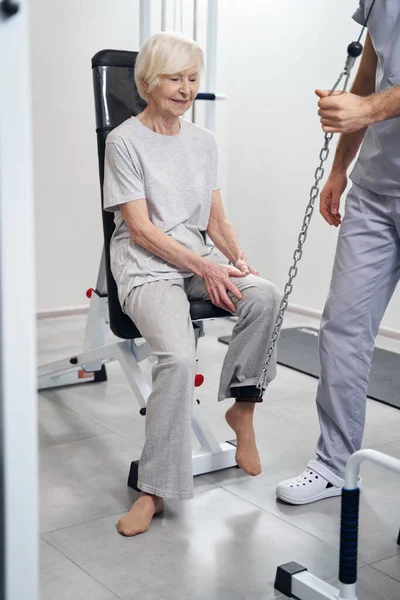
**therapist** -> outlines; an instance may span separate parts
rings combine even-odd
[[[330,96],[328,91],[317,91],[322,128],[327,133],[341,132],[331,173],[320,197],[320,212],[329,225],[340,228],[329,294],[323,314],[319,338],[321,373],[316,399],[321,432],[316,451],[316,459],[309,462],[306,470],[299,476],[278,484],[277,497],[290,504],[304,504],[341,494],[346,463],[350,455],[360,449],[364,432],[367,389],[375,340],[383,315],[400,278],[400,2],[396,0],[379,0],[373,5],[368,24],[368,34],[358,73],[351,92]],[[347,171],[362,143],[360,155],[350,176],[353,185],[347,197],[345,215],[342,223],[340,200],[347,186]],[[362,0],[354,16],[357,22],[364,26],[373,0]]]

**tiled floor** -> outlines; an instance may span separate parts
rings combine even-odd
[[[290,507],[276,501],[273,489],[280,480],[299,473],[312,455],[319,428],[314,405],[316,380],[281,367],[264,403],[257,408],[257,437],[264,470],[262,476],[252,479],[236,468],[195,479],[195,499],[187,502],[168,501],[164,516],[156,518],[149,532],[132,540],[118,536],[115,525],[117,520],[131,505],[137,496],[126,484],[129,463],[139,457],[144,435],[144,419],[139,415],[138,406],[118,365],[114,363],[108,366],[108,382],[40,392],[40,464],[41,600],[268,600],[281,597],[273,588],[276,566],[292,560],[304,565],[316,575],[336,585],[340,499],[336,498],[302,507]],[[360,531],[358,600],[398,600],[400,596],[400,548],[395,544],[400,521],[400,478],[370,465],[362,467],[363,484]],[[199,360],[206,379],[199,393],[202,410],[221,442],[233,437],[224,420],[225,405],[215,402],[218,377],[226,347],[216,340],[219,335],[229,333],[233,321],[219,320],[207,324],[207,335],[199,343]],[[85,322],[83,317],[39,321],[39,363],[70,355],[79,350]],[[367,426],[364,444],[400,458],[400,411],[369,400]],[[287,314],[284,326],[305,325],[319,326],[314,320]],[[378,345],[400,352],[400,342],[378,339]]]

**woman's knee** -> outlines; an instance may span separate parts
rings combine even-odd
[[[171,369],[171,372],[181,377],[184,377],[191,374],[195,371],[196,361],[195,351],[193,350],[180,347],[162,353],[162,354],[159,358],[159,364],[163,364],[167,368]]]
[[[254,308],[260,311],[267,311],[276,314],[282,299],[282,295],[276,286],[272,283],[264,279],[257,277],[256,285],[248,290],[248,295]]]

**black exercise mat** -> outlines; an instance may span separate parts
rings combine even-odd
[[[318,350],[318,330],[313,328],[305,327],[282,329],[279,338],[277,355],[279,364],[319,379],[320,368]],[[368,397],[396,408],[400,409],[400,354],[384,350],[375,347],[368,390]]]

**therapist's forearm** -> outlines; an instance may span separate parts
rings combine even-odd
[[[356,155],[360,147],[366,132],[367,128],[351,133],[341,134],[336,150],[335,156],[332,167],[332,172],[346,172]]]
[[[395,118],[400,116],[400,85],[381,92],[372,94],[367,100],[370,110],[371,123],[376,123]]]
[[[375,92],[375,85],[377,57],[368,33],[360,66],[350,91],[353,94],[364,97],[368,97]],[[358,131],[341,134],[338,142],[334,160],[333,162],[332,171],[346,172],[356,155],[360,147],[367,130],[366,127]]]
[[[159,229],[149,221],[146,225],[141,227],[139,231],[131,232],[131,236],[134,243],[144,248],[151,253],[157,255],[165,261],[184,270],[198,275],[202,277],[204,273],[208,261],[187,248]]]
[[[366,122],[370,125],[394,118],[400,118],[400,85],[381,92],[371,94],[363,99],[363,109],[366,116]],[[333,164],[332,171],[338,171],[345,172],[348,168],[355,157],[366,133],[367,127],[351,133],[345,133],[340,136]],[[359,92],[365,91],[365,87],[358,90],[356,86],[356,94],[363,95]]]

